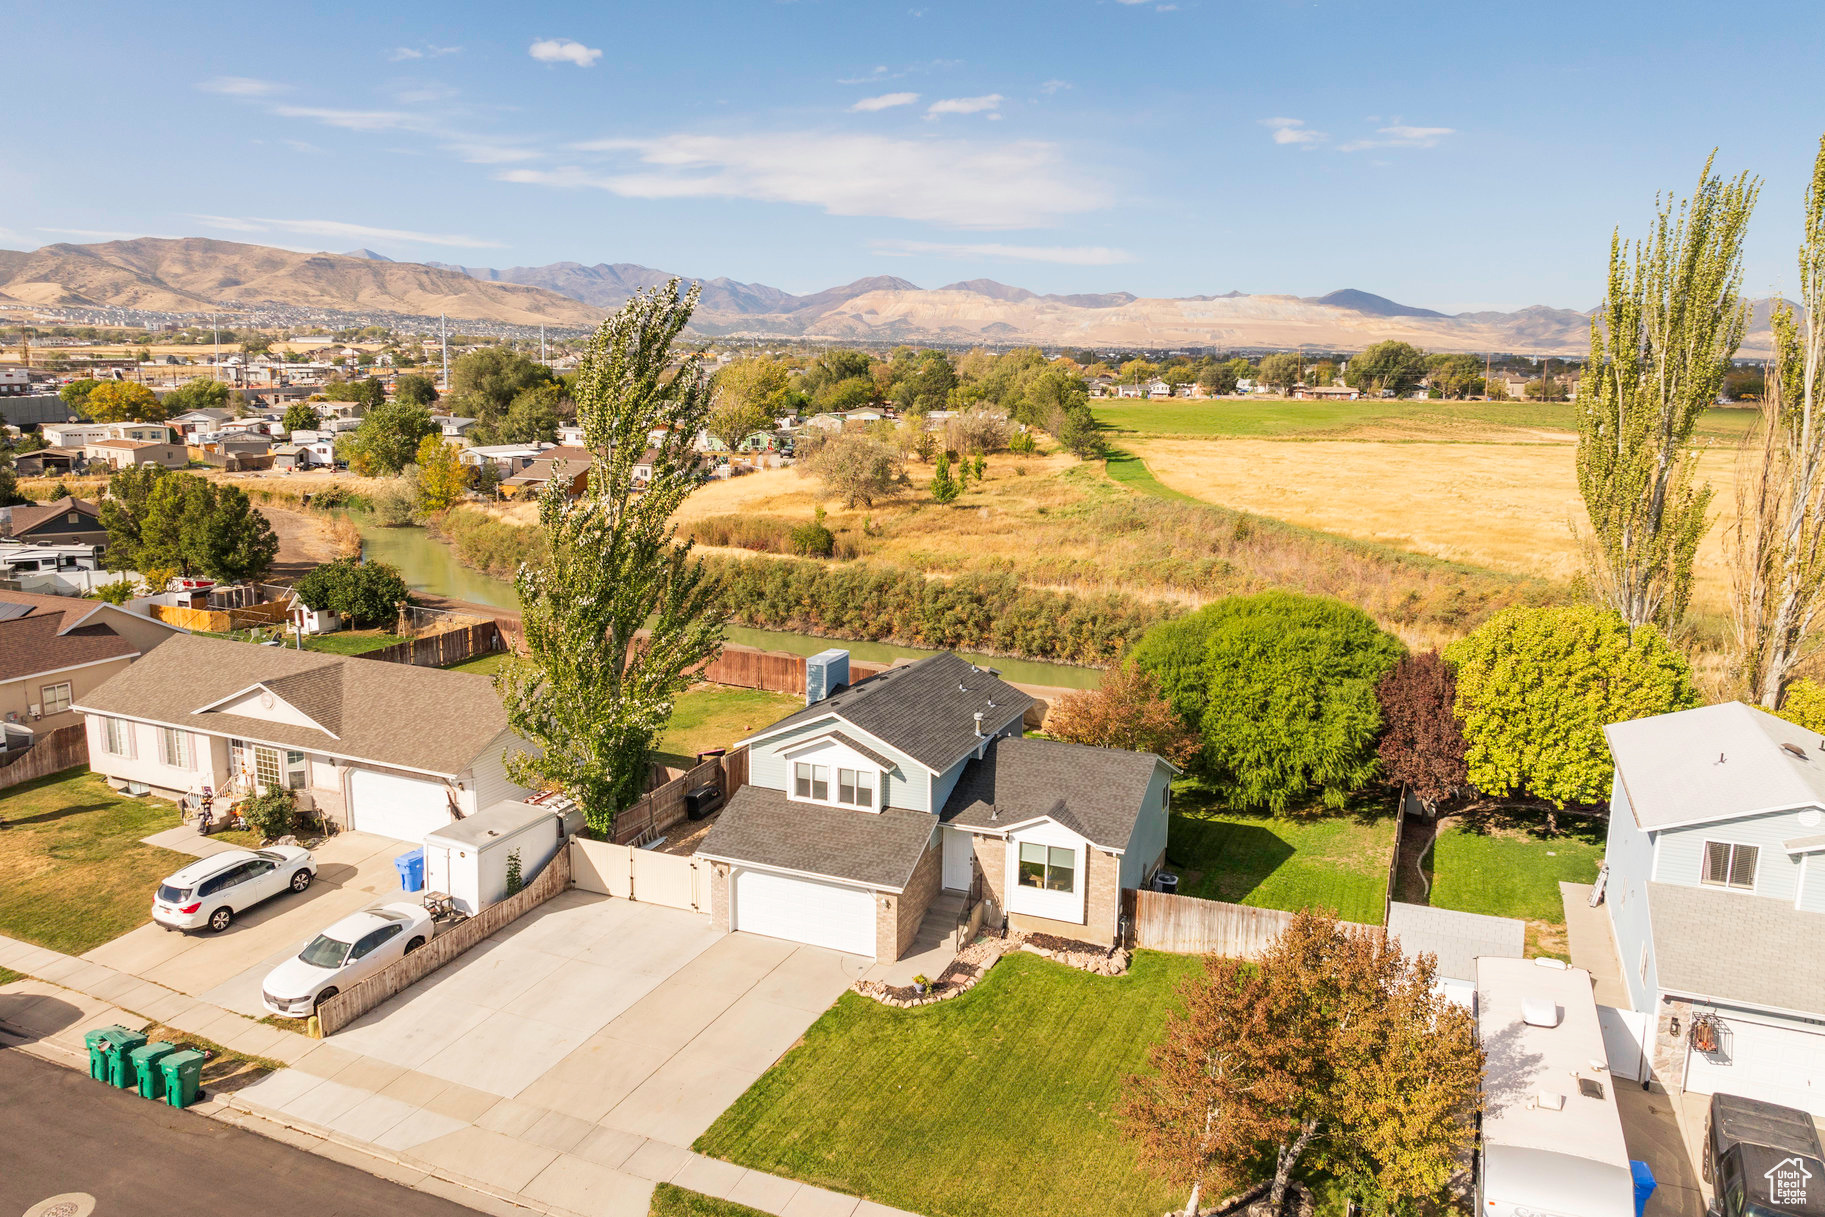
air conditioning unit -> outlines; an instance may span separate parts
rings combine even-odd
[[[42,718],[41,704],[28,704],[28,715],[31,720],[36,721]]]

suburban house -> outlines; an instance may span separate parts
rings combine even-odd
[[[505,476],[509,476],[526,468],[555,445],[542,441],[528,443],[480,446],[472,446],[462,449],[458,457],[463,465],[477,467],[492,464]]]
[[[748,739],[749,784],[737,791],[696,853],[713,864],[712,913],[716,925],[892,961],[904,954],[941,891],[986,901],[991,922],[1093,943],[1114,944],[1120,931],[1121,892],[1149,882],[1164,860],[1171,766],[1156,755],[1023,738],[1024,719],[1033,698],[951,653],[897,666],[849,686],[847,653],[831,650],[807,665],[808,705]]]
[[[167,420],[169,424],[178,434],[179,438],[187,441],[198,435],[213,432],[235,417],[233,411],[221,408],[201,408],[182,413]]]
[[[76,709],[86,718],[91,767],[117,787],[140,786],[171,796],[202,790],[239,793],[275,787],[290,789],[307,805],[343,827],[409,841],[500,801],[522,798],[528,791],[507,777],[504,757],[527,746],[507,726],[505,712],[489,677],[310,651],[298,651],[191,635],[180,637],[76,699]]]
[[[1607,726],[1605,732],[1615,765],[1606,856],[1606,900],[1623,977],[1633,1009],[1648,1014],[1654,1031],[1648,1051],[1656,1077],[1666,1088],[1758,1098],[1825,1115],[1825,909],[1825,737],[1753,707],[1730,702]]]
[[[82,448],[60,447],[48,447],[18,455],[14,461],[15,472],[21,476],[36,476],[75,472],[83,459]]]
[[[98,504],[70,496],[44,504],[26,504],[0,509],[0,538],[43,544],[79,543],[105,546],[109,536],[100,521]]]
[[[171,428],[163,423],[116,422],[112,423],[48,423],[41,426],[40,433],[49,446],[82,448],[92,443],[109,440],[128,440],[165,443],[171,440]]]
[[[180,636],[184,631],[96,600],[0,590],[0,713],[7,723],[23,725],[41,733],[77,723],[73,702],[128,668],[135,659]]]
[[[159,441],[127,439],[106,439],[87,443],[83,446],[84,458],[90,466],[105,466],[117,469],[147,465],[159,465],[169,469],[181,468],[189,463],[189,455],[185,445]]]
[[[594,458],[587,448],[563,445],[547,448],[534,460],[503,480],[500,488],[503,495],[508,498],[536,494],[559,470],[568,483],[568,491],[574,497],[581,493]]]

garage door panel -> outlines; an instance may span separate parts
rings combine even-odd
[[[875,912],[873,891],[769,872],[743,869],[732,876],[731,924],[734,929],[871,957],[875,955]]]
[[[353,829],[405,841],[420,842],[426,833],[449,824],[452,818],[447,790],[442,783],[372,770],[351,771],[349,809]]]
[[[1707,1054],[1694,1049],[1689,1052],[1685,1089],[1698,1094],[1729,1093],[1800,1109],[1818,1117],[1825,1117],[1825,1035],[1796,1028],[1754,1022],[1728,1015],[1718,1017],[1724,1028],[1719,1052]]]

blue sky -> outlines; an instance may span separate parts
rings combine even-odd
[[[1657,190],[1688,191],[1713,145],[1721,169],[1767,179],[1748,255],[1747,292],[1792,291],[1801,192],[1825,118],[1809,99],[1825,65],[1825,20],[1816,1],[1760,3],[1746,22],[1698,3],[1371,4],[1123,0],[671,3],[659,4],[338,4],[230,10],[115,4],[12,6],[8,18],[10,118],[0,126],[0,247],[133,235],[201,235],[309,249],[373,248],[394,258],[488,265],[622,261],[809,291],[883,272],[929,286],[983,276],[1043,291],[1128,290],[1147,295],[1363,289],[1443,310],[1596,303],[1611,227],[1643,231]]]

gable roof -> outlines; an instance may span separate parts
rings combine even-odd
[[[891,891],[903,891],[932,837],[937,822],[929,813],[891,808],[876,812],[795,801],[782,791],[749,785],[736,792],[697,852],[700,857],[740,864],[744,863],[859,883]]]
[[[138,647],[101,620],[90,620],[101,606],[101,602],[5,591],[0,593],[0,680],[13,680],[113,658],[129,658],[140,654]]]
[[[98,523],[99,509],[97,504],[70,496],[42,505],[22,505],[11,508],[11,536],[22,536],[45,523],[73,511],[94,518]]]
[[[1158,766],[1167,763],[1154,754],[1009,735],[990,742],[981,758],[970,760],[942,812],[944,821],[963,827],[1003,830],[1042,817],[1052,819],[1100,847],[1124,850],[1146,805],[1146,793]]]
[[[506,714],[488,677],[309,651],[304,652],[185,634],[172,639],[79,700],[78,710],[156,722],[212,734],[242,737],[442,775],[456,775],[467,769],[507,727]],[[262,684],[338,737],[332,742],[315,728],[204,709]]]
[[[1644,830],[1723,820],[1779,809],[1825,805],[1825,737],[1740,702],[1728,702],[1606,726],[1604,731],[1637,824]]]
[[[943,772],[980,745],[974,714],[983,713],[982,733],[991,735],[1022,719],[1033,699],[992,673],[948,652],[884,670],[778,721],[749,739],[760,740],[781,730],[826,716],[835,716],[934,771]]]

